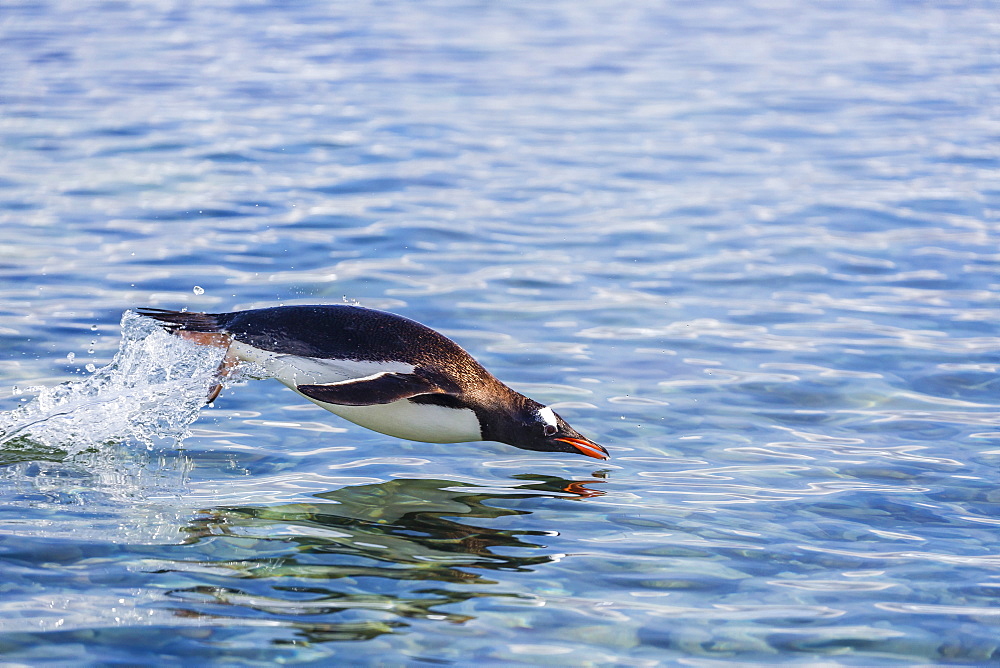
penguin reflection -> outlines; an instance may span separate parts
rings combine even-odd
[[[220,611],[217,604],[247,609],[247,616],[279,615],[283,618],[322,615],[347,611],[390,612],[398,617],[463,622],[471,617],[435,608],[479,597],[521,597],[519,593],[498,591],[495,587],[449,588],[446,584],[495,585],[485,574],[491,571],[530,571],[555,559],[535,537],[554,535],[550,531],[499,529],[476,525],[476,521],[531,513],[508,507],[523,499],[553,497],[582,500],[604,494],[587,486],[602,480],[574,481],[539,475],[521,475],[528,484],[500,490],[447,480],[397,479],[378,484],[348,487],[316,495],[325,501],[262,507],[217,508],[191,524],[189,543],[199,543],[213,536],[213,559],[198,563],[199,568],[226,569],[237,577],[257,580],[251,588],[220,587],[218,580],[172,593],[173,597],[198,606],[183,613],[233,616],[233,607]],[[398,621],[386,626],[384,619],[361,623],[359,637],[391,631]],[[347,629],[339,622],[333,630],[325,619],[322,628],[301,629],[314,636],[343,635]],[[443,584],[427,590],[428,581]],[[226,535],[238,539],[226,544]],[[359,623],[351,616],[352,629]],[[225,547],[215,545],[221,537]]]

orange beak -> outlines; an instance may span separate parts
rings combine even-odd
[[[561,437],[553,439],[572,445],[584,455],[597,459],[604,460],[610,459],[610,455],[605,448],[587,439],[568,437]]]

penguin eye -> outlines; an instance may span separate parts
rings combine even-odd
[[[557,431],[557,427],[555,425],[546,424],[544,427],[543,432],[545,436],[550,436],[554,435]]]

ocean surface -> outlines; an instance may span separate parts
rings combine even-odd
[[[995,1],[445,2],[3,0],[0,11],[0,662],[6,665],[520,665],[524,666],[995,665],[1000,663],[1000,15]],[[171,338],[133,313],[140,306],[211,311],[346,301],[406,315],[451,336],[510,386],[548,404],[612,453],[611,461],[531,452],[496,443],[423,444],[367,432],[302,400],[274,380],[238,379],[203,407],[218,353]]]

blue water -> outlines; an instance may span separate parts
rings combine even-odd
[[[991,664],[1000,662],[1000,47],[1000,15],[994,2],[519,2],[117,2],[4,0],[0,19],[0,424],[19,425],[0,445],[0,663],[122,665],[171,663],[457,665]],[[137,306],[219,311],[279,304],[340,303],[344,298],[411,317],[449,334],[510,385],[548,404],[613,453],[609,462],[523,451],[499,444],[423,444],[400,441],[355,427],[301,400],[273,380],[235,383],[209,408],[197,408],[214,361],[179,348],[126,313]]]

